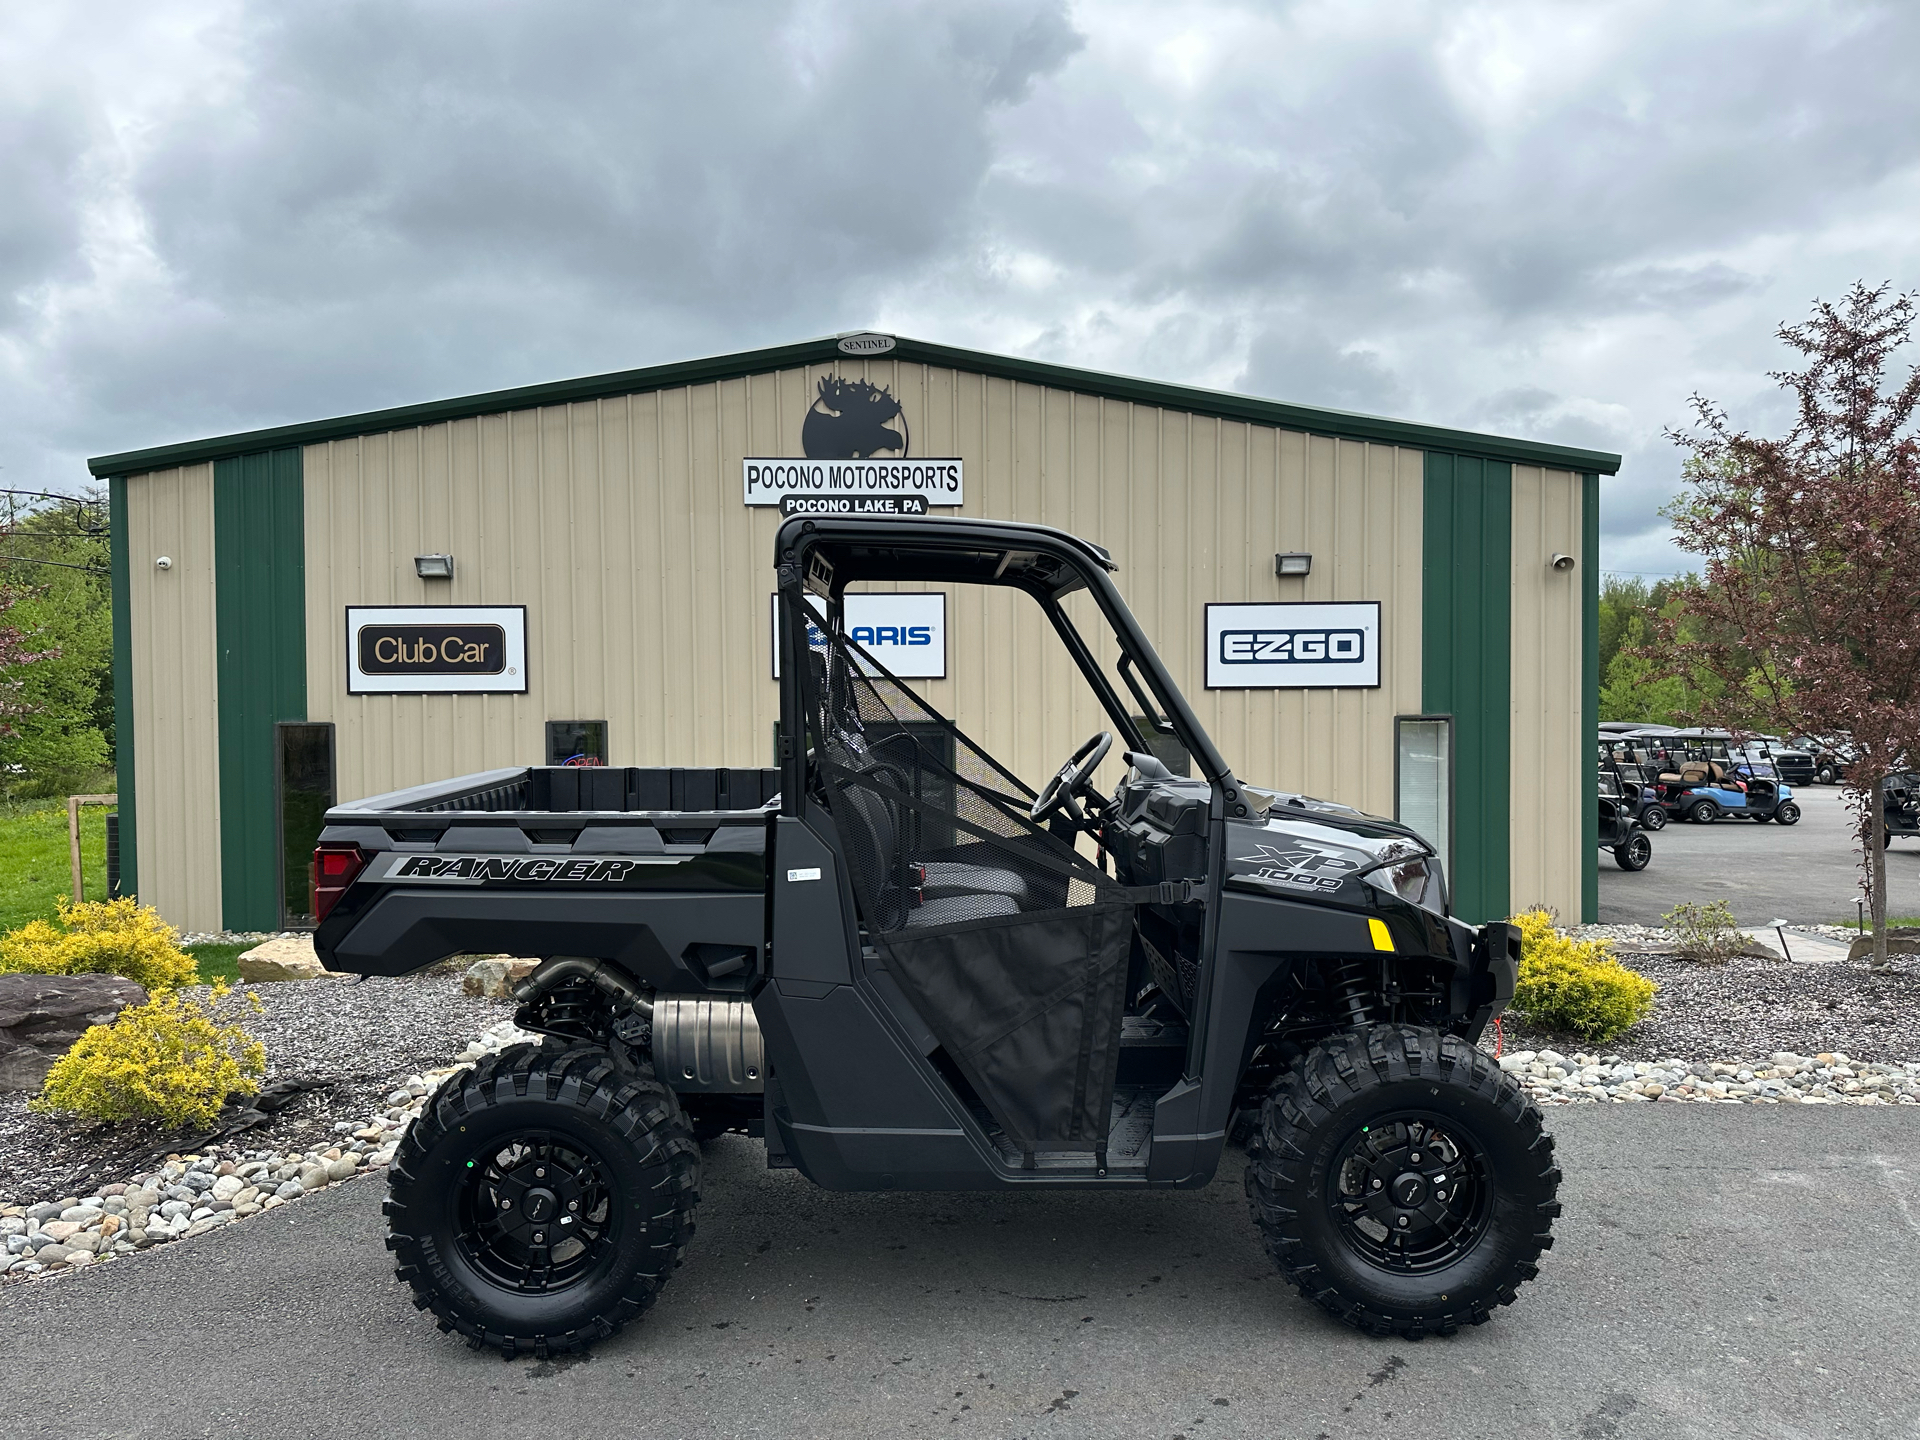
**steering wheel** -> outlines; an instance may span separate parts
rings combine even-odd
[[[1080,747],[1070,759],[1044,787],[1030,808],[1030,820],[1036,824],[1045,822],[1064,806],[1071,807],[1077,816],[1078,808],[1072,804],[1073,793],[1082,787],[1107,754],[1113,741],[1112,732],[1102,731]]]

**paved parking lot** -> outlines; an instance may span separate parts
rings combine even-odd
[[[1584,1105],[1550,1113],[1566,1175],[1557,1243],[1519,1303],[1453,1340],[1374,1341],[1334,1326],[1279,1283],[1248,1221],[1236,1152],[1211,1188],[1182,1194],[828,1195],[792,1172],[767,1172],[758,1143],[730,1137],[709,1149],[698,1230],[684,1267],[650,1316],[579,1363],[503,1362],[441,1335],[408,1305],[381,1244],[378,1180],[360,1179],[188,1244],[61,1279],[0,1288],[0,1315],[16,1342],[0,1373],[0,1407],[13,1440],[102,1436],[741,1437],[1134,1437],[1293,1440],[1490,1435],[1575,1440],[1911,1437],[1920,1425],[1920,1338],[1911,1322],[1911,1278],[1920,1268],[1920,1126],[1912,1109]]]
[[[1725,819],[1706,826],[1675,821],[1652,836],[1655,856],[1645,872],[1620,871],[1609,852],[1600,852],[1600,921],[1658,925],[1662,914],[1681,901],[1727,900],[1742,926],[1763,926],[1777,918],[1797,923],[1852,921],[1862,878],[1851,832],[1852,820],[1839,787],[1812,786],[1794,790],[1804,818],[1794,826]],[[1889,892],[1892,914],[1920,915],[1920,840],[1898,839],[1888,852]]]

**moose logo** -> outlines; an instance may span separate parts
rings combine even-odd
[[[885,456],[905,456],[908,452],[908,429],[901,405],[886,388],[865,381],[829,376],[819,379],[817,398],[804,417],[801,434],[803,453],[808,459],[827,460],[868,459]]]

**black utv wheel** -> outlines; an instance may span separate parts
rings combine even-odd
[[[1514,1301],[1517,1287],[1536,1275],[1539,1254],[1550,1246],[1559,1174],[1538,1110],[1493,1060],[1459,1038],[1407,1026],[1376,1026],[1323,1040],[1278,1081],[1266,1097],[1246,1181],[1255,1221],[1283,1278],[1337,1319],[1371,1334],[1419,1338],[1485,1322],[1494,1308]]]
[[[1645,833],[1636,830],[1623,842],[1612,849],[1619,868],[1632,872],[1644,870],[1650,862],[1652,851],[1651,841]]]
[[[645,1311],[680,1260],[698,1198],[699,1156],[673,1094],[647,1075],[625,1075],[600,1049],[517,1046],[448,1081],[404,1138],[392,1163],[386,1207],[397,1276],[411,1286],[416,1307],[433,1310],[442,1331],[458,1331],[476,1348],[498,1348],[507,1358],[581,1351]]]

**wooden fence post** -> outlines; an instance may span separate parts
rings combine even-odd
[[[69,835],[72,889],[71,901],[77,905],[83,898],[83,884],[79,821],[79,810],[82,805],[104,805],[117,804],[117,795],[88,794],[68,796]]]

